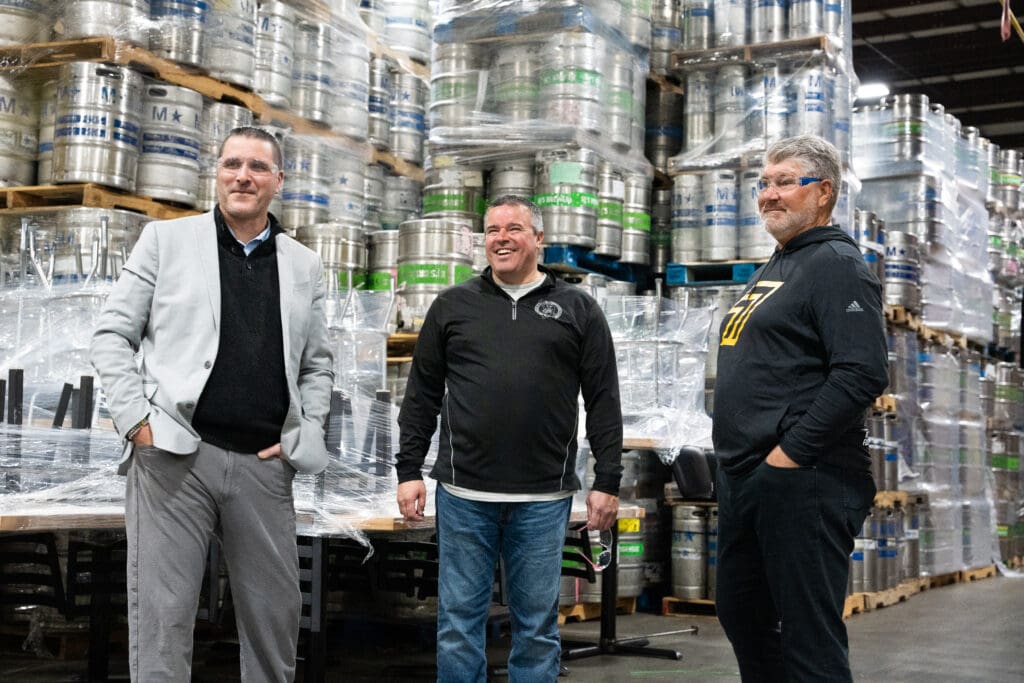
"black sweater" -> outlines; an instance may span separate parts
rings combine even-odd
[[[753,275],[744,293],[722,321],[717,374],[714,396],[713,439],[716,453],[727,472],[740,475],[758,465],[776,445],[801,466],[824,462],[852,468],[869,469],[870,461],[864,442],[863,416],[866,409],[888,384],[887,355],[880,285],[867,268],[856,242],[835,226],[816,227],[794,238]]]
[[[221,293],[221,325],[217,357],[196,407],[191,424],[205,442],[232,451],[253,453],[278,443],[289,403],[285,372],[279,285],[275,238],[283,230],[271,216],[271,235],[247,257],[226,225],[218,208],[214,211],[218,234],[218,253]]]
[[[439,411],[441,415],[440,448],[431,476],[439,481],[476,490],[506,493],[547,493],[581,488],[575,473],[579,396],[581,389],[587,414],[587,436],[597,461],[594,489],[617,495],[621,473],[622,422],[614,348],[605,316],[592,297],[545,272],[545,283],[516,302],[495,284],[488,268],[481,276],[442,291],[430,308],[419,335],[400,416],[400,450],[395,458],[399,482],[419,479]]]

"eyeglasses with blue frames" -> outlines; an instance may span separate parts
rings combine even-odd
[[[601,531],[589,529],[585,521],[570,527],[571,531],[579,532],[580,536],[588,540],[587,546],[590,550],[590,557],[579,548],[575,548],[576,556],[582,559],[593,568],[595,572],[601,572],[611,564],[612,558],[612,535],[610,530]],[[590,545],[596,542],[596,546]]]
[[[279,171],[277,166],[260,159],[243,159],[236,157],[229,157],[218,160],[218,167],[232,174],[237,174],[241,171],[243,167],[247,167],[250,175],[257,176],[267,176],[276,174]]]
[[[813,177],[801,177],[783,176],[775,179],[763,178],[759,179],[757,183],[758,192],[762,193],[773,187],[780,193],[785,193],[793,191],[798,187],[803,187],[816,182],[821,182],[823,178]]]

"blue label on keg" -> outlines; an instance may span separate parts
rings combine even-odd
[[[162,134],[158,133],[144,132],[143,139],[143,143],[161,143],[177,145],[197,150],[200,148],[198,141],[194,139],[170,134]]]
[[[206,15],[209,9],[209,3],[204,0],[151,0],[151,16],[155,19],[170,17],[181,17],[198,20],[202,23],[206,23]]]
[[[306,202],[324,206],[328,206],[329,202],[327,195],[315,193],[303,192],[282,192],[282,200],[292,202]]]
[[[711,17],[713,14],[713,10],[709,7],[691,7],[686,10],[687,16],[696,17]]]
[[[292,76],[292,80],[301,83],[305,82],[320,83],[329,88],[333,86],[333,81],[329,75],[310,72],[303,72],[295,71]]]
[[[682,33],[680,29],[674,27],[656,26],[652,28],[652,38],[666,38],[676,43],[681,42],[682,37]]]
[[[178,147],[172,147],[160,145],[151,145],[143,144],[141,150],[142,154],[160,154],[170,156],[175,156],[188,159],[192,161],[198,161],[198,154]]]
[[[115,131],[112,135],[112,139],[116,141],[123,142],[130,145],[135,147],[139,146],[139,142],[137,137],[132,135]]]
[[[66,127],[60,127],[56,128],[54,134],[55,138],[74,137],[89,137],[106,138],[106,128],[94,128],[78,126],[68,126]]]
[[[53,142],[41,142],[38,146],[39,153],[45,153],[52,152],[53,148]]]
[[[107,125],[106,116],[100,115],[90,115],[71,114],[58,117],[57,123],[64,124],[77,124],[79,123],[89,125]]]

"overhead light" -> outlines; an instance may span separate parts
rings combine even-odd
[[[865,83],[860,85],[856,92],[856,100],[867,99],[876,99],[884,97],[888,95],[890,91],[886,84],[877,82],[875,83]]]

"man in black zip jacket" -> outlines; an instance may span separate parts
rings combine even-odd
[[[399,508],[406,520],[422,520],[427,497],[421,471],[440,412],[439,454],[430,475],[437,480],[436,499],[439,556],[437,664],[439,681],[473,682],[486,680],[485,630],[497,560],[503,560],[513,632],[508,665],[510,681],[555,681],[559,672],[560,648],[557,613],[562,551],[573,492],[581,487],[575,472],[578,423],[578,395],[582,392],[587,418],[586,433],[596,460],[594,485],[587,498],[588,528],[606,530],[616,520],[621,469],[622,423],[614,349],[605,316],[593,299],[536,264],[543,236],[541,213],[530,200],[506,195],[491,204],[484,219],[488,267],[481,276],[443,291],[430,307],[418,338],[399,420],[401,448],[396,457]]]
[[[720,464],[718,479],[719,522],[716,601],[719,618],[733,646],[744,681],[850,681],[847,634],[842,620],[850,551],[875,496],[863,426],[864,411],[887,386],[887,354],[879,283],[866,267],[856,242],[836,226],[828,225],[841,180],[840,156],[831,144],[813,135],[779,141],[768,149],[757,202],[766,228],[779,244],[771,259],[753,275],[742,295],[722,323],[713,414],[713,441]]]

